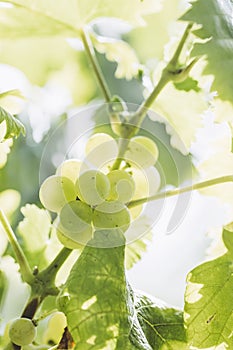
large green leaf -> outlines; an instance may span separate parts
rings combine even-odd
[[[5,128],[3,137],[2,139],[0,134],[0,143],[3,139],[7,140],[6,139],[14,137],[18,137],[21,133],[24,135],[25,135],[25,128],[23,124],[13,116],[1,107],[0,108],[0,126],[2,122],[5,122]]]
[[[94,239],[90,242],[94,247],[90,246],[86,246],[71,272],[63,289],[63,293],[60,297],[59,302],[62,310],[66,315],[69,329],[76,344],[76,348],[89,349],[105,349],[108,345],[110,350],[117,348],[117,343],[121,344],[123,349],[131,349],[129,340],[130,326],[130,311],[127,305],[127,294],[126,281],[124,269],[124,237],[116,235],[110,235],[108,231],[106,232],[99,231],[95,235]],[[114,248],[97,248],[103,246],[103,241],[109,241],[110,246],[121,245]],[[62,305],[64,300],[66,300],[66,294],[69,295],[67,302]]]
[[[176,341],[184,343],[185,335],[183,324],[182,313],[171,308],[166,308],[164,304],[152,301],[147,297],[133,292],[126,280],[124,266],[125,239],[120,234],[104,231],[95,232],[95,237],[88,243],[93,246],[86,246],[73,268],[66,282],[58,299],[59,308],[67,315],[68,326],[76,345],[75,349],[95,349],[112,350],[132,349],[156,350],[166,345],[168,349],[176,349],[180,348],[170,346],[170,342]],[[104,243],[109,242],[109,248],[101,248]]]
[[[14,8],[1,8],[0,13],[0,30],[1,35],[16,37],[39,35],[37,36],[57,35],[61,34],[67,36],[77,35],[83,26],[96,18],[103,17],[115,17],[126,21],[134,25],[139,25],[144,23],[142,16],[150,13],[157,12],[161,7],[161,1],[145,0],[144,1],[138,0],[119,0],[117,3],[113,0],[75,0],[67,2],[66,0],[42,0],[38,1],[30,0],[5,0],[0,2],[2,2],[14,5]]]
[[[193,55],[207,55],[208,63],[204,73],[209,74],[213,74],[215,78],[213,85],[213,89],[217,90],[219,97],[224,100],[229,100],[233,104],[233,78],[232,80],[233,72],[233,20],[232,22],[233,5],[232,0],[199,0],[192,3],[192,7],[181,19],[195,22],[201,25],[201,29],[196,30],[195,34],[202,39],[210,39],[204,43],[196,43],[193,51]]]
[[[226,254],[216,259],[203,264],[191,271],[188,277],[187,287],[185,297],[185,319],[187,330],[188,340],[192,346],[200,348],[208,348],[222,344],[222,348],[233,349],[233,338],[232,334],[233,324],[233,262],[233,232],[224,230],[223,235],[223,239],[228,251]]]

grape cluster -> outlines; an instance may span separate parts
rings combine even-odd
[[[58,238],[64,246],[72,249],[79,248],[90,240],[94,230],[101,230],[105,229],[112,230],[120,229],[123,233],[127,230],[132,220],[140,214],[142,208],[136,208],[129,210],[126,204],[132,200],[150,195],[150,187],[157,191],[160,183],[160,177],[154,165],[158,157],[158,150],[156,144],[151,140],[143,136],[138,136],[131,139],[129,143],[123,160],[119,169],[112,171],[112,166],[118,154],[118,145],[115,139],[106,134],[99,133],[91,136],[86,145],[86,156],[85,161],[74,159],[66,160],[58,167],[55,175],[49,177],[42,183],[39,194],[42,204],[49,210],[58,214],[57,234]]]

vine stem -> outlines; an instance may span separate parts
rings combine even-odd
[[[182,69],[177,69],[179,62],[179,58],[182,50],[184,46],[192,26],[190,22],[186,28],[184,33],[174,54],[171,59],[163,70],[160,78],[157,84],[152,91],[148,98],[140,105],[138,109],[129,121],[130,126],[124,134],[124,137],[127,141],[120,143],[118,155],[112,167],[112,171],[118,169],[120,166],[129,143],[130,138],[137,133],[139,128],[146,116],[148,110],[159,94],[163,89],[169,82],[175,80],[179,76],[183,75],[187,75],[196,61],[195,58],[189,66]]]
[[[158,200],[164,198],[166,198],[188,192],[205,188],[215,185],[216,185],[228,182],[233,182],[233,175],[227,175],[229,176],[224,176],[205,181],[197,183],[193,185],[181,188],[179,188],[162,192],[152,196],[143,198],[129,202],[128,204],[128,208],[130,208],[143,204],[147,202]]]
[[[0,209],[0,223],[2,224],[3,228],[7,235],[9,241],[12,247],[16,257],[16,259],[20,267],[21,274],[22,278],[26,283],[31,284],[33,283],[34,277],[33,275],[27,259],[21,247],[20,246],[18,241],[12,229],[6,216],[3,211],[3,210]]]
[[[106,101],[108,103],[112,102],[111,101],[111,94],[108,87],[100,67],[95,54],[94,48],[91,41],[90,37],[88,35],[87,31],[83,28],[80,32],[81,39],[83,43],[86,53],[88,56],[93,68],[95,74]]]

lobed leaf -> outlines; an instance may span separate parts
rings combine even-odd
[[[219,98],[223,100],[228,100],[233,104],[233,36],[233,23],[232,19],[233,5],[232,0],[198,0],[194,2],[193,1],[191,9],[180,19],[197,23],[201,25],[201,29],[196,30],[194,33],[201,39],[210,39],[204,43],[196,43],[192,52],[193,56],[206,55],[208,63],[205,69],[205,73],[214,75],[213,89],[217,90]]]
[[[7,8],[4,7],[0,9],[0,32],[3,37],[15,37],[35,36],[61,35],[67,37],[79,35],[79,31],[83,26],[97,18],[102,17],[114,17],[128,22],[133,25],[140,25],[144,24],[143,16],[161,10],[161,1],[145,0],[134,0],[134,2],[127,0],[119,0],[116,5],[115,0],[73,0],[68,4],[66,0],[42,0],[38,1],[28,0],[5,0],[0,2],[13,5],[13,7]]]
[[[117,62],[117,68],[115,74],[116,78],[124,78],[130,80],[138,75],[138,73],[140,66],[139,61],[135,52],[131,46],[126,42],[122,40],[110,38],[105,37],[97,35],[93,33],[92,38],[95,49],[99,52],[106,55],[106,58],[110,61]]]
[[[81,255],[73,267],[58,299],[59,308],[66,314],[68,326],[75,343],[75,349],[110,349],[125,350],[141,349],[148,350],[159,349],[165,345],[169,349],[176,349],[169,343],[175,341],[183,343],[185,339],[185,334],[181,312],[171,308],[166,308],[165,304],[153,301],[141,294],[133,292],[126,279],[124,267],[125,238],[120,234],[114,234],[108,231],[97,231],[94,237],[84,249]],[[109,242],[109,248],[101,248],[103,244],[107,242]]]
[[[192,270],[188,276],[187,285],[185,296],[185,321],[187,328],[187,334],[189,342],[193,347],[203,348],[216,347],[220,345],[224,348],[233,348],[233,338],[232,334],[233,324],[233,277],[232,273],[233,269],[233,233],[224,229],[223,236],[225,244],[228,249],[227,253],[217,259],[204,263]]]

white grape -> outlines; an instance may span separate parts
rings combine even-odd
[[[92,218],[92,210],[87,204],[80,201],[74,201],[66,204],[62,209],[59,218],[59,222],[57,228],[57,236],[60,242],[65,246],[70,249],[81,249],[83,245],[87,243],[91,238],[93,229],[91,224]]]
[[[40,200],[44,207],[49,210],[53,212],[60,212],[63,206],[68,202],[76,199],[76,193],[74,184],[68,178],[54,175],[47,178],[42,184],[40,188],[39,194]]]
[[[67,178],[71,180],[74,184],[77,180],[77,179],[81,172],[88,170],[88,168],[86,164],[82,161],[75,159],[69,159],[67,160],[66,160],[60,164],[56,171],[56,175],[62,176]]]
[[[92,209],[85,203],[76,200],[68,203],[63,207],[60,213],[60,223],[65,230],[76,233],[78,232],[82,232],[88,225],[90,225],[92,218]]]
[[[36,328],[32,321],[30,319],[26,318],[18,318],[11,323],[9,330],[9,337],[11,341],[15,344],[19,346],[22,346],[30,344],[35,339],[36,335]]]
[[[101,203],[106,199],[109,194],[110,188],[110,183],[107,176],[101,172],[96,170],[89,170],[80,175],[76,183],[76,187],[78,198],[90,205],[94,205],[93,206],[97,205]]]
[[[98,229],[113,229],[118,228],[122,230],[123,232],[127,230],[130,224],[130,215],[129,211],[126,206],[122,203],[118,201],[106,201],[99,205],[94,209],[93,218],[93,225]]]
[[[126,161],[133,165],[139,166],[145,168],[152,166],[155,164],[158,158],[159,152],[157,147],[155,143],[150,139],[146,137],[142,136],[138,136],[131,139],[124,157]]]
[[[133,196],[135,189],[135,184],[133,178],[132,180],[132,176],[125,171],[123,170],[113,170],[115,171],[110,171],[108,175],[107,175],[110,182],[110,193],[108,199],[113,200],[117,200],[121,202],[126,203],[130,201]]]
[[[103,133],[99,133],[92,135],[87,142],[86,147],[86,156],[85,161],[87,164],[91,164],[97,168],[99,169],[103,167],[105,165],[110,162],[113,162],[117,156],[118,152],[118,146],[116,142],[110,135]]]

